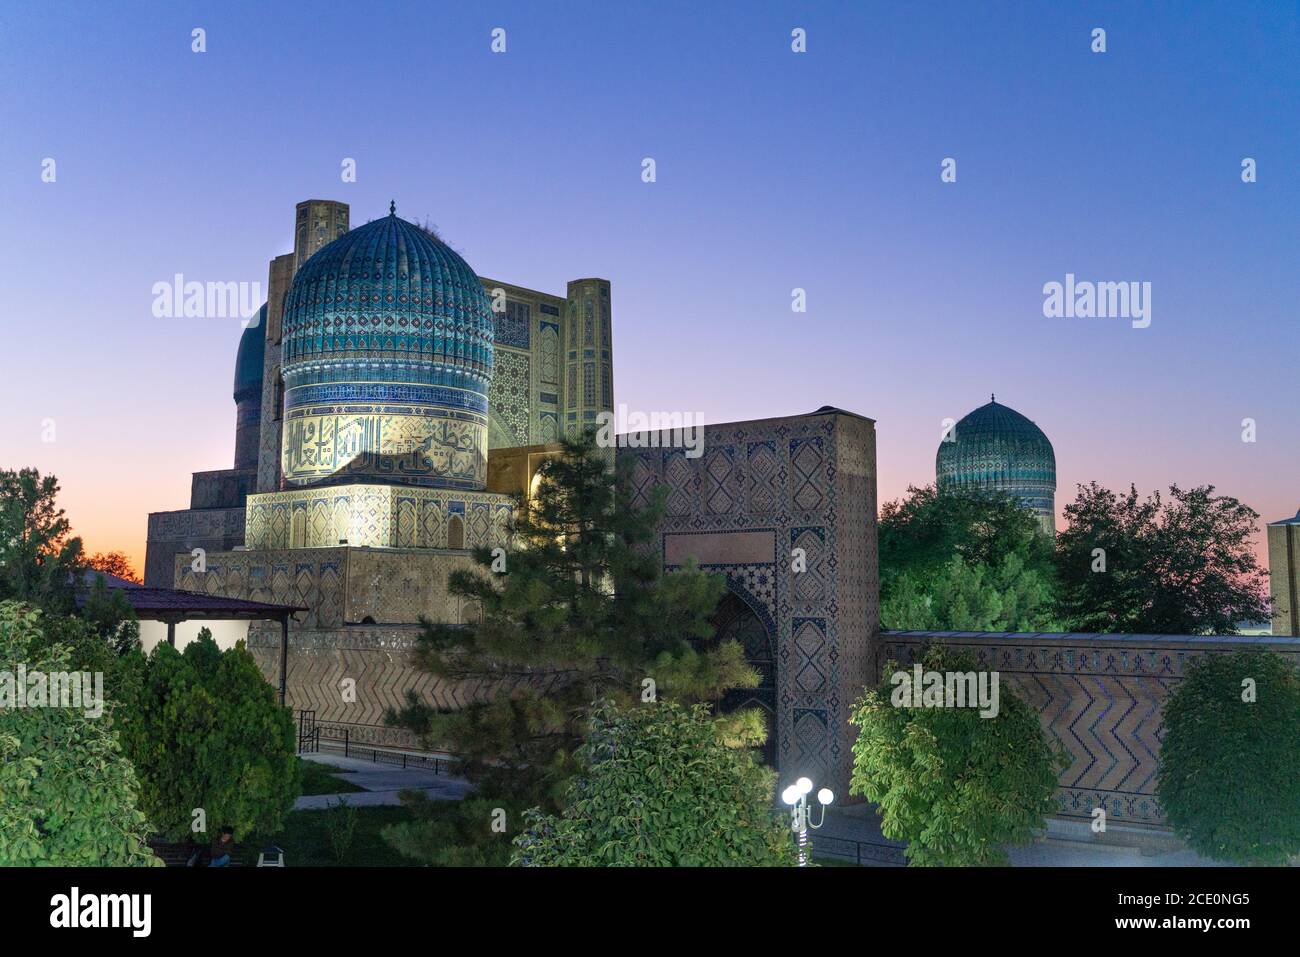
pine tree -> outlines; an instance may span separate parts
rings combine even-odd
[[[57,479],[51,475],[42,477],[36,469],[26,468],[17,471],[0,470],[0,599],[8,598],[29,602],[52,614],[67,613],[74,608],[73,587],[85,566],[81,538],[70,536],[70,523],[56,501],[59,490]]]
[[[621,705],[666,697],[685,704],[716,700],[729,688],[757,686],[758,676],[747,664],[739,643],[713,644],[711,618],[726,588],[722,578],[689,567],[664,576],[658,551],[651,546],[664,501],[659,493],[647,509],[634,508],[625,478],[589,434],[563,443],[563,452],[543,465],[535,494],[517,509],[511,547],[503,553],[480,547],[474,554],[480,569],[455,571],[448,580],[451,593],[473,601],[481,611],[476,621],[464,626],[425,623],[415,654],[416,664],[441,679],[477,689],[476,701],[458,710],[438,711],[411,694],[401,713],[389,711],[388,720],[419,733],[428,746],[446,748],[458,756],[461,772],[487,794],[518,806],[560,807],[566,784],[576,770],[575,754],[587,727],[592,702],[604,698]],[[762,740],[757,714],[737,717],[724,731],[732,742]]]

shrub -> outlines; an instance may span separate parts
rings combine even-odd
[[[132,766],[123,754],[111,729],[109,711],[94,717],[82,706],[33,706],[30,696],[18,703],[17,671],[22,664],[30,681],[35,671],[45,675],[76,670],[66,646],[46,643],[41,627],[41,613],[14,602],[0,603],[0,684],[9,683],[9,690],[0,689],[0,866],[25,865],[84,866],[151,866],[161,864],[145,844],[150,828],[139,809],[139,787]]]
[[[849,791],[879,804],[884,836],[907,842],[908,862],[919,865],[992,865],[1006,863],[1005,845],[1027,842],[1055,808],[1056,775],[1064,759],[1043,734],[1037,712],[1008,689],[999,685],[996,717],[982,717],[978,707],[911,707],[910,699],[894,696],[900,686],[891,680],[900,667],[891,660],[879,687],[869,691],[854,707],[850,721],[861,729],[853,748],[854,762]],[[923,671],[968,673],[978,671],[970,658],[937,646],[922,654]]]
[[[273,688],[263,677],[251,655],[241,645],[222,653],[205,628],[182,652],[160,643],[149,656],[137,705],[138,711],[125,734],[143,789],[143,809],[161,832],[174,841],[190,837],[197,810],[201,808],[208,828],[228,823],[241,841],[254,834],[276,834],[300,790],[293,721],[290,712],[279,705]]]
[[[606,702],[593,707],[589,736],[578,752],[583,769],[569,786],[564,812],[555,816],[528,811],[524,833],[516,838],[513,864],[535,866],[754,866],[794,864],[795,856],[790,830],[773,808],[774,775],[756,763],[751,751],[728,747],[707,706],[686,707],[663,702],[619,709]]]
[[[1189,661],[1185,677],[1164,708],[1164,730],[1156,794],[1171,826],[1196,851],[1211,858],[1245,864],[1282,865],[1300,850],[1300,675],[1282,657],[1266,650],[1254,649],[1227,654],[1206,654]]]

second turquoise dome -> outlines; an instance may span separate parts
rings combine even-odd
[[[1045,531],[1053,532],[1055,517],[1056,464],[1052,444],[1040,428],[1020,412],[991,400],[962,418],[940,443],[936,456],[936,479],[938,487],[970,486],[1006,492],[1037,513]]]

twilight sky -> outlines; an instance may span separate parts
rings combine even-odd
[[[120,549],[143,565],[147,512],[188,507],[190,471],[231,467],[235,423],[231,389],[238,320],[153,318],[151,286],[181,272],[188,280],[266,282],[269,259],[292,248],[293,204],[308,197],[348,201],[354,226],[386,214],[390,197],[410,221],[430,219],[479,274],[563,295],[567,279],[597,275],[612,280],[616,399],[632,409],[698,411],[710,422],[803,413],[829,403],[877,419],[881,501],[932,480],[942,421],[997,397],[1040,424],[1057,449],[1059,509],[1089,479],[1114,488],[1212,484],[1274,521],[1300,507],[1300,323],[1300,13],[1295,3],[1156,4],[394,3],[9,3],[0,6],[0,261],[3,265],[0,467],[34,466],[59,476],[69,517],[91,551]],[[1043,286],[1070,272],[1080,280],[1151,282],[1152,321],[1043,317]],[[806,28],[808,53],[790,52],[792,28]],[[1242,158],[1257,160],[1258,183],[1241,182]],[[191,53],[192,28],[207,30],[207,53]],[[1106,29],[1107,53],[1090,52],[1092,28]],[[792,288],[807,289],[807,313],[791,312]],[[957,159],[957,182],[939,181],[944,157]],[[657,183],[641,182],[642,158],[656,159]],[[340,181],[343,158],[357,160],[357,183]],[[494,27],[506,29],[507,53],[490,52]],[[1242,419],[1256,419],[1257,442],[1242,442]],[[44,158],[56,160],[56,182],[41,182]]]

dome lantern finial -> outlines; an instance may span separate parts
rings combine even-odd
[[[991,402],[995,401],[995,394],[993,393],[992,392],[990,398]]]
[[[390,200],[390,216],[395,216],[395,200]]]

